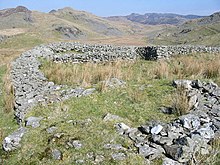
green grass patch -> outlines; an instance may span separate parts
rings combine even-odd
[[[0,142],[3,142],[3,139],[8,135],[18,128],[18,126],[15,120],[14,119],[14,113],[12,109],[9,113],[5,113],[4,101],[4,97],[3,96],[5,92],[3,78],[6,73],[7,69],[7,67],[5,66],[0,66],[0,114],[1,118],[0,123]],[[0,150],[1,159],[3,159],[3,164],[5,163],[4,160],[4,159],[8,157],[8,154],[6,153],[1,149]],[[1,160],[0,162],[2,163]]]
[[[43,40],[42,40],[35,35],[34,34],[30,34],[26,33],[28,34],[20,34],[10,38],[0,44],[0,48],[8,48],[12,49],[11,48],[16,49],[27,48],[25,49],[30,48],[31,48],[40,44],[44,43]]]

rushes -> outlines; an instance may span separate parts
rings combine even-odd
[[[130,74],[129,70],[128,73],[123,75],[123,68],[130,64],[128,64],[128,62],[121,61],[117,61],[115,62],[100,64],[89,63],[83,64],[74,64],[74,65],[70,63],[64,64],[59,63],[49,62],[44,63],[42,69],[45,74],[49,79],[49,80],[54,82],[57,84],[63,84],[79,86],[88,87],[92,86],[93,84],[97,84],[101,81],[107,80],[108,79],[114,77],[121,79],[123,78],[128,79]],[[102,89],[103,87],[104,83],[103,85],[102,83]],[[132,69],[127,69],[130,70]]]
[[[210,62],[209,61],[203,71],[204,76],[207,78],[215,78],[219,77],[220,73],[220,59],[215,59],[217,60],[214,60]]]
[[[170,72],[169,64],[165,61],[159,61],[156,67],[152,70],[154,75],[155,75],[155,78],[160,79],[164,79],[169,78]]]
[[[188,97],[186,89],[182,86],[178,87],[177,86],[176,92],[173,94],[172,107],[177,116],[180,116],[188,113],[190,110]]]
[[[201,54],[198,56],[184,56],[167,60],[156,62],[156,65],[150,70],[148,74],[152,75],[156,78],[161,79],[171,79],[169,80],[178,79],[187,79],[185,78],[192,79],[215,79],[217,82],[220,75],[220,59],[217,55],[213,55]]]

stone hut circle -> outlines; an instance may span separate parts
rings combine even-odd
[[[109,62],[117,60],[135,60],[139,59],[150,60],[166,59],[176,55],[185,55],[193,53],[220,53],[220,48],[215,47],[195,46],[149,46],[145,47],[123,46],[99,45],[91,45],[76,43],[54,43],[46,45],[41,45],[21,54],[12,64],[11,79],[13,85],[15,102],[14,108],[15,112],[15,118],[20,126],[20,128],[10,135],[5,138],[3,142],[3,150],[10,151],[17,149],[20,145],[23,135],[29,130],[24,126],[29,125],[34,128],[38,126],[41,118],[31,117],[25,121],[25,115],[35,106],[39,104],[44,104],[62,101],[74,97],[82,97],[92,94],[95,90],[95,88],[86,89],[82,88],[72,88],[61,85],[54,84],[54,82],[49,82],[39,68],[41,65],[40,58],[62,63],[83,63],[90,62],[94,63]],[[175,86],[184,86],[188,91],[192,106],[190,113],[180,117],[169,123],[152,123],[148,125],[143,125],[137,128],[131,128],[123,123],[116,124],[117,131],[121,134],[132,140],[137,148],[139,154],[143,156],[148,160],[153,160],[164,155],[164,164],[184,164],[194,159],[195,152],[199,151],[205,155],[209,150],[211,141],[220,137],[220,88],[214,83],[207,83],[197,80],[193,81],[187,80],[177,80],[173,82]]]

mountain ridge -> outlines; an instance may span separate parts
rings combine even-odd
[[[170,44],[194,44],[194,45],[199,43],[199,44],[211,46],[220,46],[219,37],[220,39],[220,12],[216,12],[208,16],[193,20],[188,21],[180,25],[165,30],[161,33],[158,33],[158,36],[154,38],[154,43],[165,44],[163,43]]]
[[[162,22],[161,18],[155,19],[159,16],[164,14],[156,14],[154,21],[159,22],[160,24],[152,23],[154,25],[149,25],[142,22],[141,21],[137,22],[132,21],[122,16],[120,17],[112,17],[110,18],[100,17],[85,11],[79,11],[68,7],[61,9],[51,11],[47,13],[36,11],[32,11],[26,8],[27,7],[17,6],[19,7],[0,10],[0,35],[5,36],[3,40],[8,40],[7,36],[18,35],[19,41],[21,44],[25,38],[39,42],[72,41],[99,43],[133,45],[151,45],[165,44],[163,45],[172,44],[196,44],[200,43],[206,45],[212,45],[216,46],[220,43],[218,38],[220,33],[220,12],[217,12],[209,16],[198,18],[200,19],[193,19],[198,16],[190,15],[186,15],[184,19],[182,18],[178,21],[184,21],[180,24],[172,24],[172,20],[175,17],[179,18],[177,14],[165,14],[165,16],[172,18],[171,20],[164,19]],[[132,13],[131,17],[139,17],[141,14]],[[145,14],[145,17],[150,17],[156,13],[150,14]],[[167,21],[171,21],[171,24],[161,24]],[[187,17],[190,20],[185,21]]]
[[[68,40],[70,41],[75,40],[75,41],[105,43],[123,44],[130,45],[144,44],[147,34],[151,34],[163,28],[162,26],[154,26],[154,29],[150,26],[146,26],[141,24],[129,22],[121,22],[109,20],[84,11],[80,11],[69,8],[70,7],[56,10],[52,10],[51,12],[47,13],[36,11],[27,12],[30,11],[23,6],[24,11],[20,12],[15,8],[0,10],[0,12],[7,12],[13,10],[18,11],[4,17],[0,15],[0,36],[3,32],[7,36],[7,32],[14,35],[19,34],[21,40],[26,37],[29,39],[36,38],[37,42],[39,38],[42,42],[50,42]],[[28,13],[30,16],[32,21],[28,21],[25,17]],[[15,29],[20,29],[20,33],[18,30]]]
[[[112,20],[121,19],[123,18],[129,20],[133,22],[142,23],[140,24],[155,25],[167,24],[174,25],[178,25],[183,23],[189,20],[196,19],[204,17],[205,16],[191,15],[193,14],[187,15],[183,15],[171,13],[147,13],[143,14],[133,13],[132,14],[125,16],[117,16],[105,17],[108,19]]]

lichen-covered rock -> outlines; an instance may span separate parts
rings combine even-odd
[[[103,121],[107,122],[105,121],[110,121],[119,120],[122,118],[116,115],[113,115],[109,113],[108,113],[104,116]]]
[[[61,160],[62,158],[62,154],[60,150],[56,149],[52,150],[52,155],[53,159],[57,160]]]
[[[57,127],[53,126],[51,127],[50,127],[46,129],[47,133],[51,134],[54,133],[55,130],[57,130]]]
[[[115,88],[123,86],[127,83],[122,80],[120,80],[116,78],[112,78],[106,81],[105,82],[106,86],[111,88]]]
[[[126,159],[126,157],[127,157],[125,153],[120,152],[118,153],[114,153],[111,155],[113,160],[119,161],[122,160]]]
[[[139,147],[138,145],[139,151],[138,150],[139,154],[150,160],[157,159],[155,158],[160,158],[163,154],[164,153],[164,149],[160,146],[156,145],[154,145],[154,147],[147,144],[142,145],[144,146],[140,145]]]
[[[123,123],[117,123],[115,126],[119,134],[123,134],[129,131],[130,131],[131,128],[125,124]]]
[[[83,143],[82,145],[81,141],[77,140],[69,140],[67,143],[67,144],[69,147],[77,149],[77,150],[82,148],[83,147]]]
[[[3,147],[4,151],[12,151],[20,147],[20,142],[25,133],[26,133],[27,129],[22,127],[20,128],[10,135],[5,138],[3,142]]]
[[[154,126],[151,130],[151,134],[158,134],[162,131],[163,127],[162,125],[158,125]]]
[[[40,121],[44,118],[42,117],[28,117],[25,121],[25,126],[30,126],[34,128],[36,128],[40,126]]]
[[[190,89],[193,87],[191,85],[192,81],[188,80],[174,80],[173,83],[174,86],[177,87],[182,87],[189,90]]]

